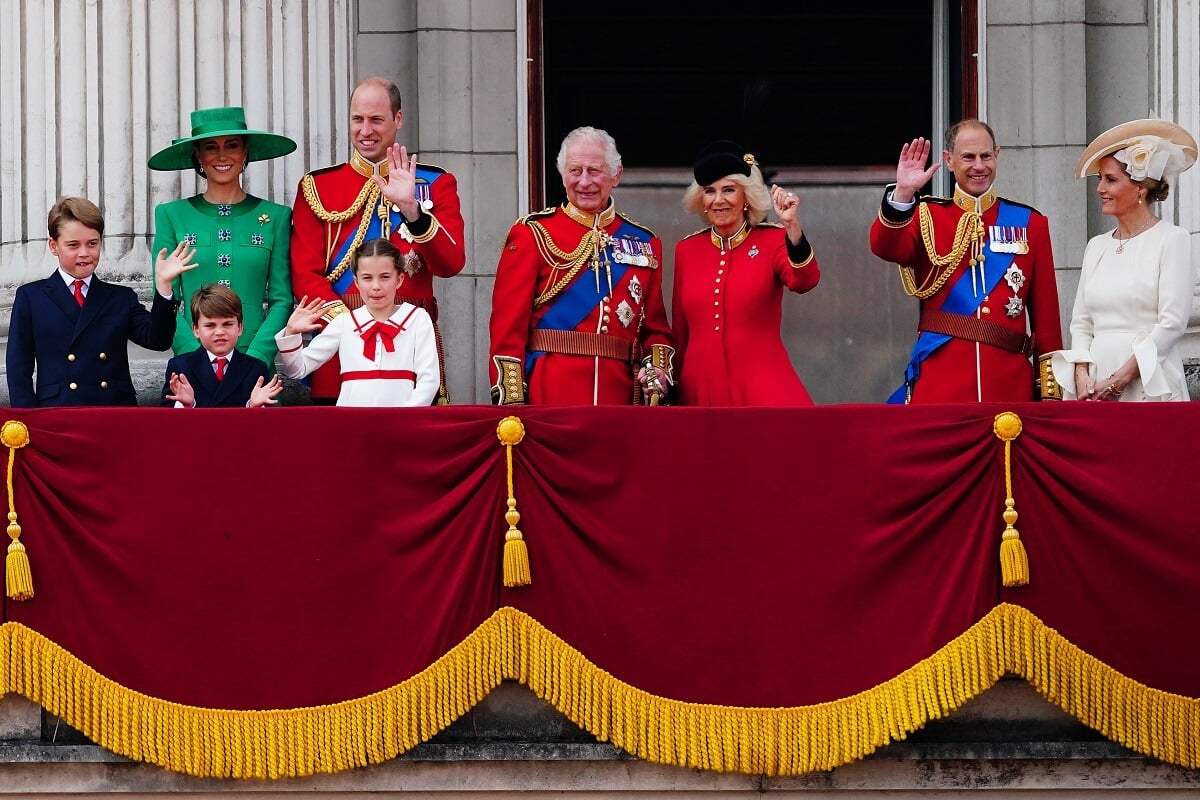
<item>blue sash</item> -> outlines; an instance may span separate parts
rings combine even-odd
[[[396,231],[405,221],[400,213],[380,195],[372,207],[363,209],[362,213],[370,215],[370,221],[363,238],[363,242],[383,236],[383,222],[377,210],[381,202],[387,207],[388,219],[391,231]],[[418,166],[416,172],[416,183],[415,190],[416,198],[419,203],[431,202],[431,184],[445,173],[441,171],[431,170]],[[326,275],[330,274],[348,253],[355,237],[350,235],[336,251],[326,269]],[[334,291],[341,295],[346,293],[354,281],[353,269],[348,269],[331,284]]]
[[[959,275],[949,290],[946,301],[941,308],[946,312],[972,317],[985,297],[997,286],[1015,257],[1016,253],[994,253],[991,247],[991,240],[989,236],[984,246],[983,277],[984,290],[976,296],[965,273]],[[953,337],[943,334],[921,331],[914,344],[905,372],[905,381],[887,400],[887,404],[902,404],[907,402],[909,390],[919,376],[922,362]],[[1031,214],[1030,209],[999,200],[996,226],[1027,227]]]
[[[537,329],[556,330],[573,330],[598,306],[607,294],[608,284],[607,278],[601,282],[601,289],[597,291],[595,281],[577,276],[568,287],[556,297],[536,325]],[[612,235],[614,239],[630,239],[649,243],[652,235],[640,228],[624,221]],[[623,278],[629,266],[616,260],[612,244],[601,250],[602,256],[606,254],[611,264],[612,284],[616,287]],[[525,370],[527,380],[537,360],[546,353],[542,351],[530,351],[526,353]]]

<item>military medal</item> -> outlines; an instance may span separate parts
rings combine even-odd
[[[613,258],[616,262],[640,266],[648,266],[650,262],[646,255],[642,252],[641,242],[632,239],[620,238],[613,241]]]
[[[642,285],[637,275],[636,274],[631,277],[628,286],[628,290],[630,295],[638,305],[642,304]]]
[[[1024,284],[1026,277],[1021,269],[1016,263],[1012,263],[1004,274],[1005,281],[1015,294],[1019,292]]]
[[[750,258],[754,258],[758,255],[759,251],[756,245],[752,245],[747,254]]]
[[[616,309],[616,315],[621,324],[627,328],[632,323],[634,316],[633,308],[623,299]]]
[[[1029,254],[1028,241],[1028,229],[1024,227],[1008,226],[989,226],[988,231],[991,250],[996,253],[1010,253],[1020,255]]]
[[[417,183],[415,186],[415,198],[423,210],[427,212],[433,208],[433,203],[431,197],[431,185],[427,183]]]
[[[1016,318],[1020,316],[1024,308],[1024,304],[1021,298],[1015,295],[1011,296],[1006,303],[1006,315],[1011,318]]]

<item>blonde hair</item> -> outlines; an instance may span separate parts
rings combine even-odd
[[[751,225],[756,225],[764,221],[773,204],[758,165],[751,165],[751,175],[747,176],[736,173],[725,176],[738,184],[743,188],[748,206],[746,215]],[[683,207],[686,212],[695,214],[707,221],[703,203],[703,188],[694,179],[683,196]]]

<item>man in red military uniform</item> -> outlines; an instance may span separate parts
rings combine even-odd
[[[926,167],[932,143],[921,137],[902,147],[895,184],[888,187],[870,235],[872,253],[899,266],[905,292],[920,299],[919,335],[905,373],[905,381],[888,402],[1005,402],[1034,400],[1035,374],[1031,356],[1039,360],[1062,346],[1058,295],[1047,219],[1032,208],[997,196],[994,187],[999,151],[991,128],[979,120],[962,120],[947,131],[943,159],[957,181],[953,198],[916,197],[941,164]]]
[[[622,175],[621,159],[611,135],[586,126],[568,133],[557,158],[568,202],[517,220],[507,235],[497,269],[490,322],[490,373],[493,401],[502,404],[625,404],[654,401],[670,387],[673,350],[661,285],[661,242],[652,232],[618,213],[610,194]]]
[[[301,179],[295,203],[290,251],[293,292],[297,298],[320,298],[327,301],[323,309],[325,322],[362,304],[351,270],[354,253],[365,240],[381,237],[390,239],[404,255],[403,276],[396,302],[408,302],[428,310],[437,332],[438,313],[433,291],[433,277],[449,278],[459,273],[465,265],[464,226],[455,176],[439,167],[417,163],[415,156],[393,142],[402,124],[401,97],[396,85],[386,78],[372,77],[359,82],[350,99],[350,123],[353,152],[350,161],[308,173]],[[336,358],[313,373],[311,391],[315,403],[333,404],[340,390],[340,366]],[[443,369],[437,404],[448,403]],[[437,337],[439,356],[443,356],[440,333]]]

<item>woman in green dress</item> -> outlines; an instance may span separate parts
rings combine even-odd
[[[275,334],[285,326],[292,307],[289,248],[291,208],[249,195],[242,187],[241,178],[248,163],[283,156],[296,149],[296,142],[284,136],[247,129],[243,108],[234,107],[199,109],[191,113],[192,135],[178,140],[149,158],[149,169],[164,171],[194,169],[207,183],[201,195],[156,205],[153,253],[172,249],[186,239],[194,249],[197,268],[177,278],[172,286],[180,308],[172,349],[178,355],[199,348],[188,306],[192,293],[206,285],[217,283],[230,287],[243,300],[244,330],[236,349],[260,359],[273,368],[276,355]]]

